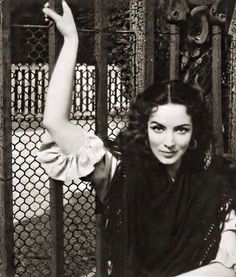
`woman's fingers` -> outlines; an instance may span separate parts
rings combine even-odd
[[[60,18],[60,14],[59,16],[56,12],[49,8],[45,7],[44,9],[43,7],[43,11],[46,16],[45,19],[46,21],[47,17],[49,17],[53,20],[56,21]]]
[[[50,18],[55,21],[59,19],[60,15],[56,13],[56,12],[49,8],[50,7],[49,2],[46,2],[44,5],[43,11],[45,16],[45,20],[48,21],[49,19]]]
[[[43,11],[45,15],[45,19],[47,22],[49,17],[53,20],[55,21],[59,19],[60,17],[60,15],[56,13],[56,12],[49,8],[49,2],[46,2],[44,6]],[[63,15],[71,14],[71,10],[67,3],[64,0],[62,1]]]
[[[62,3],[63,10],[63,14],[69,12],[71,12],[70,8],[66,2],[66,1],[63,0]]]
[[[76,36],[77,38],[77,32],[76,27],[72,13],[70,8],[64,0],[62,2],[63,15],[60,15],[51,9],[48,3],[45,3],[43,10],[45,17],[45,21],[48,21],[50,17],[55,23],[57,28],[61,34],[65,37],[70,38],[70,37],[74,39]]]
[[[48,8],[49,6],[49,2],[46,2],[44,5],[45,8]]]

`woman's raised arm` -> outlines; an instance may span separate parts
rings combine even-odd
[[[71,10],[64,0],[62,3],[63,10],[63,14],[62,16],[58,14],[50,8],[48,3],[45,4],[43,11],[45,15],[45,20],[49,20],[50,17],[55,23],[57,28],[62,35],[64,39],[63,45],[51,77],[48,89],[45,108],[43,123],[46,128],[56,143],[66,155],[77,151],[83,144],[85,135],[83,129],[71,123],[69,119],[71,108],[72,95],[74,71],[77,57],[78,43],[78,36],[76,27]]]

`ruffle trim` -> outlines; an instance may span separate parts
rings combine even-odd
[[[105,154],[105,148],[102,140],[92,133],[88,132],[85,133],[85,138],[84,145],[75,153],[69,155],[65,155],[62,151],[56,144],[53,140],[47,130],[43,137],[43,143],[40,150],[37,155],[37,159],[45,170],[49,177],[58,180],[63,181],[67,181],[78,180],[83,177],[85,177],[92,173],[95,167],[95,164],[101,160]]]

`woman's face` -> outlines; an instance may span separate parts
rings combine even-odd
[[[149,139],[150,147],[152,151],[158,160],[163,164],[168,166],[172,166],[177,169],[180,165],[182,158],[189,146],[192,135],[193,129],[192,123],[191,116],[187,114],[186,106],[178,104],[167,103],[167,104],[158,106],[158,108],[155,108],[149,119],[148,124],[148,135]]]

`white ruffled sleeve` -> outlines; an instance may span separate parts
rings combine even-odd
[[[85,132],[85,138],[84,145],[75,153],[69,155],[65,155],[62,151],[56,144],[53,140],[47,130],[43,137],[43,143],[39,152],[37,155],[37,159],[45,170],[49,177],[57,180],[66,181],[77,180],[90,174],[94,171],[95,165],[97,163],[105,156],[106,150],[103,143],[101,139],[94,134],[89,132]]]
[[[235,273],[236,271],[236,214],[234,210],[232,210],[229,215],[225,223],[224,229],[223,229],[220,243],[218,251],[215,259],[210,262],[212,263],[217,262],[223,264],[225,267],[234,269]]]

